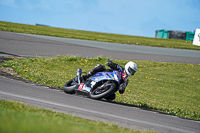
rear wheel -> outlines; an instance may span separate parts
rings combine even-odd
[[[63,88],[65,93],[74,94],[75,92],[74,87],[76,86],[75,82],[76,84],[75,79],[74,77],[73,79],[69,80],[64,86]]]
[[[90,97],[93,99],[98,99],[96,100],[100,99],[105,98],[114,93],[116,88],[116,87],[115,83],[106,83],[104,87],[102,89],[100,86],[95,89],[90,93]]]

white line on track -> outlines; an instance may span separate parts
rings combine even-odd
[[[0,95],[1,94],[9,96],[12,96],[18,98],[34,101],[43,103],[61,107],[73,109],[86,112],[96,114],[105,116],[110,117],[111,117],[124,120],[134,122],[145,124],[152,126],[153,126],[169,129],[181,132],[188,133],[192,133],[192,132],[187,130],[183,130],[178,128],[166,126],[155,123],[138,120],[136,120],[128,118],[115,115],[105,113],[96,111],[89,110],[73,106],[57,103],[44,100],[30,97],[23,96],[21,95],[13,94],[5,92],[0,91]]]

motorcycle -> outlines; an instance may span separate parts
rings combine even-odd
[[[119,71],[109,71],[99,72],[89,78],[85,81],[82,81],[81,78],[82,73],[82,69],[78,68],[77,71],[77,77],[70,80],[65,84],[63,88],[65,93],[74,94],[83,95],[92,99],[94,99],[98,100],[104,98],[108,100],[114,100],[116,96],[115,93],[116,92],[118,91],[121,80],[122,80],[121,75]]]

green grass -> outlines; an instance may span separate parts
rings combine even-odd
[[[136,133],[140,133],[140,131],[135,131],[130,129],[122,128],[113,124],[109,123],[97,122],[79,118],[71,115],[68,115],[51,111],[43,109],[35,108],[26,105],[21,103],[16,102],[4,101],[0,100],[0,132],[3,133],[57,133],[67,133],[65,132],[72,133],[114,133],[123,132]]]
[[[88,40],[117,43],[128,44],[142,45],[149,46],[163,47],[172,48],[185,49],[200,50],[200,47],[192,44],[192,41],[181,40],[167,39],[152,38],[135,36],[125,35],[116,34],[112,34],[96,32],[84,31],[78,30],[66,29],[50,27],[40,26],[28,25],[16,23],[12,23],[0,21],[0,31],[6,31],[23,33],[34,34],[44,35],[51,36],[69,38],[81,39]]]
[[[152,62],[146,61],[135,61],[138,65],[138,70],[134,77],[130,77],[130,81],[125,93],[121,96],[118,92],[115,101],[116,102],[127,104],[149,109],[158,110],[170,114],[200,120],[200,65],[173,63]],[[1,65],[4,67],[10,67],[14,69],[18,74],[17,75],[26,79],[39,83],[62,88],[67,81],[75,77],[77,68],[82,68],[86,73],[90,70],[97,64],[103,64],[105,65],[108,59],[103,57],[89,58],[91,59],[71,56],[58,56],[60,57],[46,58],[33,58],[17,60],[11,60],[6,62]],[[123,66],[129,61],[124,60],[111,60]]]

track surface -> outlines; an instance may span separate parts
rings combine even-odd
[[[200,122],[163,114],[156,112],[145,110],[140,109],[129,105],[124,105],[117,103],[112,103],[103,101],[93,100],[86,98],[78,96],[65,94],[64,92],[39,86],[33,85],[29,83],[25,83],[20,81],[0,76],[0,99],[20,101],[27,103],[30,105],[34,106],[53,110],[71,114],[85,118],[93,120],[111,121],[111,122],[127,127],[136,129],[149,130],[154,130],[160,132],[184,132],[188,133],[193,132],[200,132]],[[5,55],[17,56],[21,55],[26,56],[45,56],[68,55],[70,54],[88,57],[94,57],[100,55],[115,59],[129,59],[133,60],[138,59],[143,59],[148,60],[148,58],[152,60],[158,61],[181,62],[189,62],[185,59],[189,59],[190,63],[199,64],[199,57],[191,57],[157,54],[159,53],[151,54],[140,53],[120,51],[108,50],[108,48],[101,48],[97,47],[84,46],[83,41],[81,45],[74,44],[56,40],[54,39],[61,39],[63,38],[46,39],[39,37],[33,37],[29,35],[24,35],[7,32],[0,32],[0,47],[1,55]],[[193,52],[199,54],[199,51]],[[195,56],[195,54],[191,56]]]
[[[164,48],[160,48],[143,46],[129,45],[121,44],[107,43],[91,41],[71,39],[54,37],[42,36],[34,35],[20,34],[5,32],[0,31],[0,54],[3,55],[9,54],[12,55],[35,56],[46,56],[69,55],[75,55],[85,57],[91,57],[102,56],[107,57],[113,59],[138,60],[144,60],[155,61],[168,62],[187,63],[196,64],[200,64],[200,51],[192,50],[184,50]]]
[[[154,130],[160,132],[174,132],[178,133],[181,132],[185,133],[200,132],[200,123],[196,121],[178,118],[178,117],[161,114],[151,111],[144,110],[128,105],[123,105],[116,103],[111,103],[103,101],[94,100],[74,95],[65,94],[64,92],[53,89],[51,89],[26,83],[0,76],[0,99],[20,101],[27,103],[30,105],[43,108],[66,113],[73,114],[76,116],[78,116],[89,119],[94,120],[110,121],[119,125],[131,128],[143,130]]]

